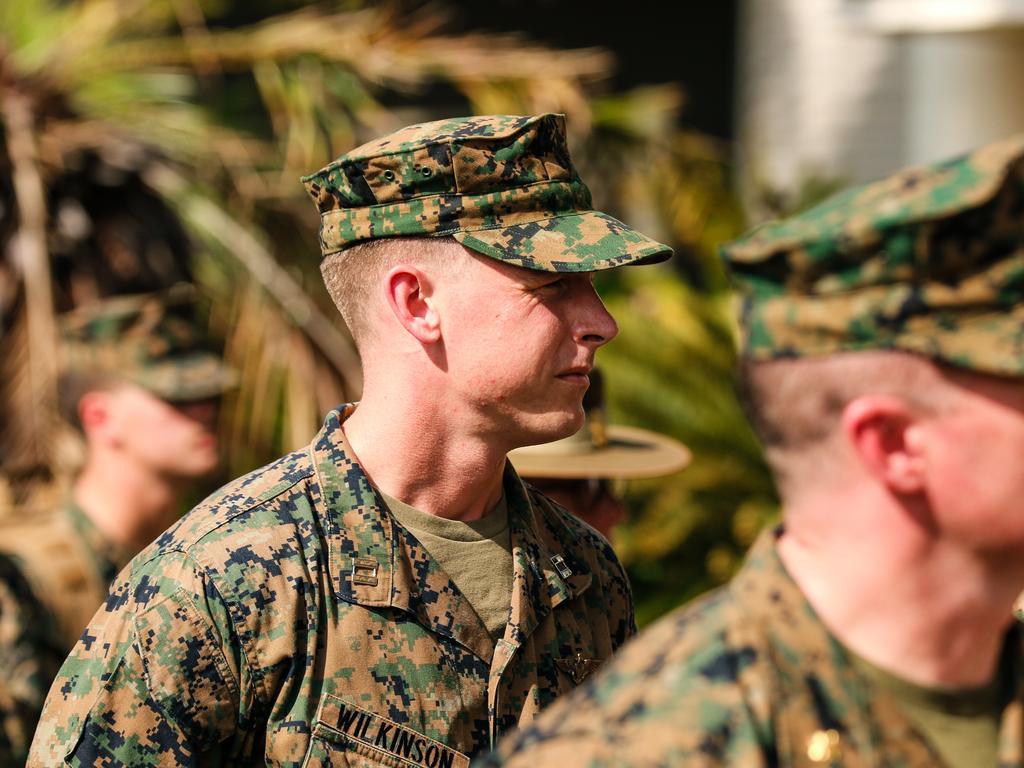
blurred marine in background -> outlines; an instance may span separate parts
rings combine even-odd
[[[322,274],[359,348],[365,382],[363,399],[331,413],[310,445],[221,488],[133,561],[65,664],[46,704],[29,764],[216,765],[404,765],[457,768],[576,685],[635,632],[631,595],[623,570],[605,540],[523,483],[505,459],[512,448],[567,437],[583,425],[582,401],[596,350],[618,331],[593,288],[593,271],[667,259],[671,250],[592,208],[590,194],[569,160],[562,115],[532,116],[482,116],[411,126],[353,150],[305,180],[321,214]]]
[[[17,563],[9,556],[0,551],[0,765],[5,768],[24,765],[32,735],[46,693],[67,652],[57,644],[52,616],[36,596]]]
[[[651,478],[673,474],[686,466],[691,455],[682,443],[668,436],[640,428],[609,424],[607,420],[603,378],[598,368],[590,373],[591,382],[583,400],[585,419],[584,427],[573,435],[556,442],[514,449],[508,457],[522,478],[592,526],[606,538],[610,538],[614,527],[627,518],[628,511],[616,484],[632,479]]]
[[[0,670],[0,718],[15,761],[25,759],[35,722],[60,661],[67,655],[106,596],[111,583],[130,558],[176,519],[183,493],[218,467],[215,423],[217,398],[234,384],[234,375],[215,354],[204,347],[192,313],[191,287],[180,284],[175,292],[110,298],[84,305],[61,318],[59,394],[64,418],[77,429],[84,444],[83,462],[64,503],[52,509],[25,509],[0,522],[0,549],[12,567],[0,572],[0,626]]]
[[[1019,469],[1024,437],[1024,135],[948,162],[902,172],[886,180],[846,192],[795,218],[763,226],[724,251],[746,293],[742,379],[783,500],[784,523],[763,533],[732,583],[649,628],[584,688],[503,745],[493,763],[514,766],[785,766],[1018,767],[1024,765],[1024,687],[1021,628],[1010,615],[1024,584],[1024,474]]]

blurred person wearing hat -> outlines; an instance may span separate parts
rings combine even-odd
[[[505,457],[515,447],[564,438],[583,426],[582,400],[596,351],[618,332],[591,283],[595,270],[665,260],[672,251],[591,207],[590,194],[569,160],[563,116],[476,116],[410,126],[352,150],[304,181],[320,212],[324,281],[357,343],[363,368],[364,398],[332,412],[310,445],[223,487],[133,561],[63,668],[46,706],[29,764],[224,765],[234,764],[468,767],[470,758],[576,685],[635,632],[631,595],[623,570],[605,539],[522,482]]]
[[[78,432],[84,447],[82,461],[64,503],[52,509],[24,509],[0,523],[0,553],[9,557],[24,579],[24,589],[8,583],[7,596],[21,595],[23,604],[16,608],[9,603],[0,623],[19,623],[9,617],[17,610],[24,616],[45,614],[47,628],[33,619],[36,659],[19,664],[15,673],[0,680],[0,702],[7,730],[19,733],[21,760],[25,759],[34,724],[57,667],[47,675],[32,671],[53,655],[65,657],[107,595],[109,586],[124,565],[178,516],[182,494],[216,469],[219,460],[214,429],[218,397],[233,384],[234,377],[218,356],[204,347],[191,312],[191,286],[179,285],[173,293],[115,297],[90,303],[60,317],[58,389],[63,416]],[[0,655],[12,662],[23,655],[14,645],[22,635],[12,629],[0,638]]]
[[[571,436],[555,442],[518,448],[509,453],[509,459],[521,477],[544,494],[593,527],[606,538],[610,538],[614,527],[629,515],[620,491],[612,484],[634,479],[653,478],[673,474],[689,464],[690,454],[683,444],[670,437],[645,429],[607,423],[603,377],[599,369],[590,371],[590,386],[583,398],[584,426]]]
[[[587,685],[501,746],[491,766],[938,766],[1024,766],[1024,658],[1020,625],[1012,619],[1013,602],[1024,586],[1024,476],[1019,469],[1024,438],[1024,136],[1017,136],[943,163],[903,171],[885,180],[847,191],[796,217],[763,226],[723,251],[745,293],[741,374],[753,422],[762,439],[783,501],[783,525],[763,532],[734,581],[650,627]]]

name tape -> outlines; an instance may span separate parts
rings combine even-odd
[[[332,711],[323,712],[320,719],[351,740],[396,757],[408,764],[425,768],[469,768],[469,758],[464,754],[444,744],[381,716],[330,695],[325,702],[325,710],[330,703]]]

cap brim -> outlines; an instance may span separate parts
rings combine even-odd
[[[670,437],[644,429],[614,425],[607,428],[608,443],[604,446],[587,451],[575,453],[545,451],[546,446],[530,446],[513,450],[507,456],[521,477],[577,479],[596,478],[623,479],[637,479],[670,475],[682,469],[691,461],[691,453],[682,443]]]
[[[567,214],[511,226],[455,232],[451,235],[464,246],[483,255],[525,268],[549,272],[591,272],[632,264],[645,264],[665,261],[674,253],[670,247],[649,238],[607,214],[594,211]]]
[[[234,370],[226,366],[218,356],[207,352],[197,352],[186,356],[176,357],[148,367],[133,378],[137,384],[166,400],[182,402],[202,400],[220,396],[238,386],[238,375]]]
[[[978,373],[1019,378],[1024,376],[1024,302],[1004,306],[993,293],[990,299],[977,290],[973,297],[937,286],[923,290],[908,283],[864,287],[830,295],[781,295],[766,297],[749,296],[742,315],[742,357],[756,361],[884,350],[909,352],[944,364]],[[912,305],[918,314],[904,314],[898,323],[892,320]],[[971,284],[981,286],[982,275],[970,277]],[[926,300],[933,296],[937,299],[931,304]]]

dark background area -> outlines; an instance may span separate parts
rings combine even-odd
[[[644,85],[681,83],[688,98],[681,118],[683,125],[726,141],[732,139],[735,44],[738,0],[707,3],[667,3],[654,0],[636,0],[602,9],[598,3],[576,0],[452,0],[448,2],[425,2],[421,0],[401,0],[382,3],[400,14],[412,14],[424,6],[449,10],[451,20],[449,31],[506,33],[519,32],[532,41],[562,48],[603,47],[616,54],[617,71],[607,88],[617,91]],[[311,4],[294,0],[254,0],[244,5],[235,3],[210,19],[213,26],[234,26],[256,22],[272,14],[312,5],[330,8],[336,4]],[[462,100],[447,89],[440,87],[427,93],[431,102],[456,108]]]
[[[706,3],[668,3],[655,0],[635,0],[611,5],[611,11],[597,3],[574,0],[492,0],[486,3],[465,1],[455,4],[459,15],[455,21],[461,29],[498,32],[521,31],[536,41],[558,47],[605,47],[616,54],[619,66],[611,87],[616,90],[669,82],[682,83],[688,96],[682,119],[685,125],[721,139],[732,139],[732,125],[735,36],[737,0]]]

